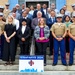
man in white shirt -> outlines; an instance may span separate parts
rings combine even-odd
[[[20,26],[19,25],[19,20],[16,19],[16,13],[12,13],[12,15],[14,18],[14,25],[16,25],[16,33],[15,40],[16,38],[15,43],[15,51],[17,50],[17,46],[19,42],[19,38],[17,36],[17,32]],[[15,53],[16,53],[17,52],[15,52]]]

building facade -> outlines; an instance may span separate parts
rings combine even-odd
[[[20,4],[21,6],[22,3],[26,3],[24,4],[28,7],[30,7],[30,5],[34,5],[34,7],[35,7],[37,3],[43,4],[43,3],[47,4],[48,7],[50,7],[51,3],[55,3],[57,9],[59,10],[65,5],[67,5],[68,9],[68,10],[72,11],[71,5],[74,3],[75,3],[75,0],[0,0],[0,5],[4,6],[6,2],[9,2],[10,3],[10,7],[11,11],[12,9],[16,4]]]

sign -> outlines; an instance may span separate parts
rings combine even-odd
[[[20,56],[19,63],[19,72],[23,72],[21,73],[28,72],[44,72],[44,56]]]

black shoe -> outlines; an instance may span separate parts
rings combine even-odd
[[[52,64],[52,66],[56,66],[58,64]]]
[[[74,64],[69,64],[69,66],[72,66]]]
[[[68,66],[67,64],[63,64],[61,65]]]
[[[46,66],[46,63],[44,63],[44,66]]]

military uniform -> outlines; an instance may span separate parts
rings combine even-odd
[[[70,36],[70,57],[69,64],[72,65],[73,63],[73,56],[75,45],[75,40],[73,40]],[[69,31],[74,38],[75,36],[75,23],[73,23],[69,26],[68,30],[69,28]]]
[[[8,9],[4,9],[3,14],[4,12],[4,18],[6,19],[11,11]]]
[[[54,40],[54,55],[53,66],[57,64],[58,60],[58,55],[59,49],[60,47],[60,52],[62,63],[62,64],[66,66],[66,58],[65,53],[66,55],[65,46],[65,41],[63,37],[63,36],[66,31],[66,25],[62,23],[57,23],[53,24],[51,29],[52,33],[54,33],[56,37]],[[56,38],[58,38],[62,38],[62,40],[60,41],[58,41]],[[62,16],[57,16],[60,17]]]
[[[4,9],[3,13],[4,15],[5,20],[6,19],[11,11],[8,9]],[[9,3],[7,3],[4,5],[9,7]]]
[[[0,58],[2,58],[2,54],[4,53],[2,53],[3,51],[4,39],[3,31],[4,31],[5,22],[1,20],[0,23]],[[1,16],[1,12],[0,14]]]

